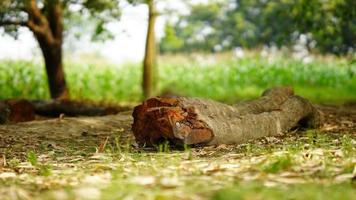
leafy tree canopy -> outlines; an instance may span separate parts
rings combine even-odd
[[[322,53],[329,52],[338,54],[356,50],[356,13],[354,8],[356,8],[356,1],[352,0],[229,0],[227,1],[209,1],[209,3],[191,4],[189,15],[181,15],[178,21],[167,24],[165,29],[166,35],[162,40],[161,47],[161,52],[172,52],[181,51],[185,52],[196,51],[213,51],[228,50],[239,46],[247,48],[254,48],[264,45],[289,46],[295,43],[301,35],[307,35],[309,47],[317,50]],[[177,41],[185,43],[181,45],[171,45],[177,44]]]
[[[38,26],[38,19],[33,17],[33,14],[40,15],[43,19],[48,18],[50,14],[49,10],[55,5],[59,5],[62,10],[62,14],[64,22],[64,26],[66,31],[76,26],[80,26],[80,23],[89,24],[87,23],[95,24],[93,31],[93,39],[98,40],[112,37],[112,36],[105,26],[109,21],[118,20],[120,14],[119,1],[111,0],[0,0],[0,26],[4,27],[5,32],[15,37],[18,37],[18,27],[21,26],[27,27],[32,31],[33,31],[41,27]],[[77,31],[77,35],[79,35],[79,31]]]

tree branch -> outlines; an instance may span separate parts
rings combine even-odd
[[[27,25],[34,34],[43,38],[47,38],[45,40],[49,43],[53,43],[57,41],[50,30],[50,26],[48,21],[46,17],[42,14],[40,9],[37,7],[36,0],[30,0],[26,8],[26,12],[27,12],[29,16],[29,21],[28,19]]]
[[[44,34],[45,32],[45,30],[43,26],[37,25],[31,20],[30,19],[27,23],[27,25],[31,31],[32,31],[36,34]]]
[[[30,19],[32,19],[36,22],[43,24],[48,23],[47,21],[46,23],[46,19],[44,15],[43,16],[39,8],[37,7],[36,2],[35,0],[30,0],[30,2],[28,4],[27,9],[26,9],[29,15]]]
[[[28,26],[28,23],[25,21],[13,21],[8,20],[4,21],[0,21],[0,26],[8,26],[12,25],[19,26]]]

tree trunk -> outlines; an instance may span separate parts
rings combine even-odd
[[[182,97],[174,98],[153,98],[146,100],[142,105],[136,106],[133,113],[134,121],[132,127],[136,140],[140,144],[153,145],[163,140],[168,140],[176,144],[232,144],[242,143],[252,139],[268,136],[276,135],[284,133],[299,125],[306,125],[317,127],[321,121],[321,115],[309,101],[293,94],[292,88],[274,88],[263,93],[262,97],[257,100],[242,103],[232,106],[209,100]]]
[[[49,87],[51,98],[55,99],[59,98],[61,99],[65,99],[69,98],[69,94],[68,89],[66,83],[65,76],[63,68],[62,59],[62,44],[43,44],[45,45],[40,45],[45,61],[46,72],[48,80]]]
[[[44,57],[45,64],[49,87],[51,98],[55,99],[59,98],[61,99],[65,99],[69,98],[69,94],[65,78],[64,69],[63,71],[62,54],[63,32],[62,9],[60,3],[47,2],[46,7],[47,11],[44,19],[42,18],[44,26],[42,31],[34,33],[38,42]]]
[[[148,21],[148,25],[146,41],[145,53],[143,67],[143,80],[142,85],[144,97],[147,98],[152,97],[154,88],[155,86],[155,79],[154,81],[156,69],[155,68],[156,53],[155,34],[155,29],[154,31],[156,16],[156,12],[154,4],[154,0],[148,0],[149,16]]]

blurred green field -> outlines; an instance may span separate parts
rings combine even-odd
[[[181,95],[205,97],[231,103],[244,99],[255,98],[266,88],[278,85],[289,85],[294,87],[297,93],[319,103],[341,103],[351,101],[356,101],[356,62],[342,58],[318,58],[307,64],[301,61],[281,56],[275,58],[259,56],[255,54],[250,54],[238,59],[229,54],[215,55],[195,55],[161,56],[158,61],[159,67],[159,77],[157,93],[166,92]],[[65,69],[72,98],[97,101],[114,102],[138,102],[142,98],[141,83],[141,63],[129,63],[121,65],[108,64],[103,62],[79,63],[70,61],[65,63]],[[44,67],[40,62],[1,60],[0,65],[0,98],[25,98],[36,99],[49,98]]]

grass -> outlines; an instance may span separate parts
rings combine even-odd
[[[218,192],[213,196],[212,200],[263,200],[285,199],[302,200],[306,199],[321,200],[333,200],[348,199],[352,199],[356,196],[356,192],[352,184],[348,183],[341,184],[323,185],[304,184],[291,186],[292,187],[266,187],[258,183],[248,183],[246,184],[242,183],[230,188],[222,190]]]
[[[126,141],[118,140],[120,133],[115,133],[111,138],[88,138],[85,144],[71,140],[50,141],[56,146],[47,146],[30,150],[24,158],[15,154],[18,150],[14,147],[6,153],[9,163],[0,173],[0,193],[4,199],[150,199],[279,199],[352,199],[355,193],[352,176],[355,165],[355,147],[350,145],[356,138],[352,135],[326,134],[319,132],[306,131],[283,138],[271,137],[239,145],[223,145],[216,147],[209,147],[187,148],[183,151],[178,151],[164,143],[156,148],[146,149],[135,148]],[[102,152],[98,154],[97,150],[103,140],[107,140],[107,144]],[[296,141],[304,145],[296,145]]]
[[[266,88],[279,85],[292,85],[298,93],[316,102],[339,103],[356,100],[356,64],[350,60],[339,58],[321,58],[307,64],[300,61],[283,57],[265,58],[252,53],[243,58],[237,59],[227,54],[215,56],[164,56],[159,59],[159,84],[157,93],[168,92],[183,95],[210,98],[231,103],[243,99],[257,97]],[[72,97],[78,99],[88,99],[96,101],[127,102],[139,102],[142,96],[141,83],[141,64],[126,64],[119,66],[107,64],[91,64],[66,62],[65,67],[68,83]],[[45,76],[44,68],[41,63],[21,61],[0,61],[0,98],[21,97],[35,99],[49,97]]]
[[[293,165],[292,160],[289,154],[285,154],[287,155],[279,156],[277,157],[269,160],[269,163],[262,168],[264,172],[271,173],[277,173],[283,170],[285,170],[289,168]]]

